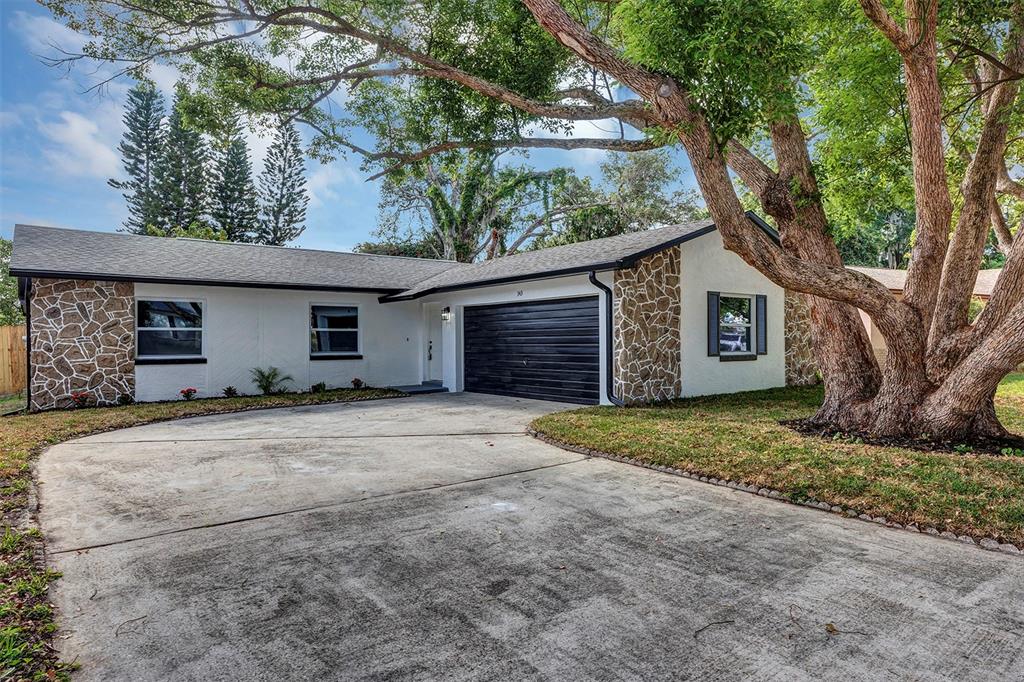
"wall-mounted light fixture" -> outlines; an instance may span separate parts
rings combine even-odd
[[[441,313],[441,319],[444,321],[449,321],[452,319],[452,315],[450,307],[446,307],[442,308]]]

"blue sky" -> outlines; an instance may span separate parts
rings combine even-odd
[[[127,212],[120,193],[107,185],[107,178],[120,176],[121,168],[116,148],[122,134],[122,102],[132,83],[128,80],[117,81],[101,93],[84,91],[101,79],[94,64],[80,64],[68,71],[43,65],[37,55],[52,53],[51,43],[69,50],[81,45],[82,38],[67,30],[32,0],[0,0],[0,215],[0,236],[10,238],[15,222],[94,230],[113,231],[119,228]],[[308,186],[312,198],[307,217],[307,231],[293,244],[309,248],[347,250],[371,237],[377,222],[378,184],[366,181],[357,158],[352,157],[324,165],[308,161]],[[582,174],[595,175],[605,152],[589,150],[566,151],[542,150],[531,152],[528,162],[537,167],[573,166]],[[176,74],[166,67],[158,67],[151,74],[169,101]],[[265,135],[251,133],[249,141],[258,173],[268,141]],[[687,173],[683,183],[692,185],[692,175]],[[592,129],[580,132],[587,135],[600,134]]]

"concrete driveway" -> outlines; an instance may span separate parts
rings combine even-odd
[[[1024,676],[1024,560],[877,526],[553,448],[522,434],[531,417],[568,406],[488,396],[442,394],[390,401],[270,410],[152,425],[86,438],[51,448],[40,460],[41,518],[54,568],[63,572],[52,593],[61,615],[61,653],[82,663],[76,680],[544,679],[1007,680]]]

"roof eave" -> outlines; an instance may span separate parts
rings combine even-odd
[[[533,280],[549,279],[586,273],[592,271],[606,271],[621,268],[621,261],[613,261],[594,265],[580,266],[524,275],[511,276],[430,288],[413,294],[402,295],[401,293],[382,296],[378,299],[380,303],[386,303],[408,301],[417,299],[433,294],[514,283]]]

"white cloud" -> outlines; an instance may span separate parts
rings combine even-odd
[[[119,172],[118,156],[102,138],[100,125],[76,112],[64,111],[60,113],[60,121],[38,123],[39,131],[56,146],[43,149],[44,155],[56,171],[66,175],[102,178],[116,177]]]
[[[6,110],[4,111],[0,111],[0,129],[13,128],[19,126],[22,121],[21,116],[15,111]]]
[[[327,165],[320,165],[307,177],[307,187],[310,197],[310,206],[314,208],[323,206],[329,202],[336,202],[341,198],[335,187],[342,184],[355,185],[363,180],[353,168],[340,162],[334,162]]]
[[[87,42],[87,37],[72,30],[55,20],[47,16],[30,14],[26,12],[20,11],[14,13],[10,26],[19,34],[32,52],[38,55],[51,54],[55,46],[67,52],[80,52]]]

